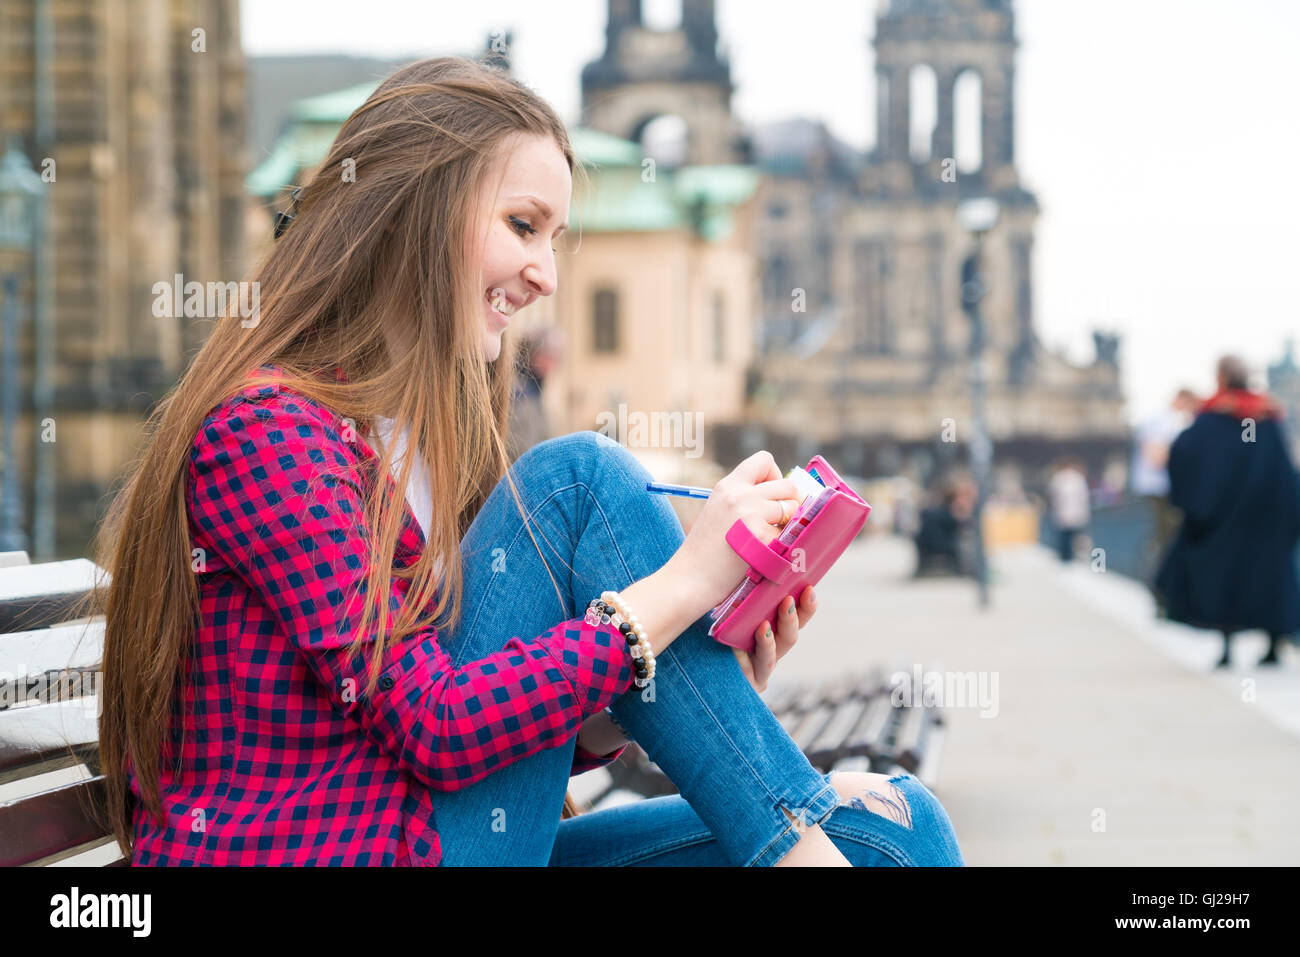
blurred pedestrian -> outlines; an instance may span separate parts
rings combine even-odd
[[[1058,552],[1061,562],[1071,562],[1074,556],[1076,537],[1087,529],[1091,520],[1090,496],[1084,463],[1076,458],[1068,457],[1060,460],[1049,481],[1048,490],[1051,518],[1057,532]]]
[[[1280,641],[1300,629],[1300,584],[1297,580],[1296,550],[1300,535],[1300,481],[1279,426],[1281,406],[1272,396],[1248,390],[1248,369],[1238,357],[1221,358],[1217,369],[1218,392],[1204,403],[1191,426],[1176,439],[1169,454],[1170,501],[1184,513],[1181,527],[1155,581],[1171,619],[1223,633],[1223,655],[1216,667],[1228,667],[1233,633],[1257,628],[1268,633],[1270,646],[1260,665],[1277,664]]]
[[[976,484],[968,476],[950,476],[942,481],[938,489],[940,502],[920,510],[919,523],[914,539],[917,551],[917,563],[913,577],[936,574],[970,574],[972,565],[965,555],[963,538],[970,527],[978,492]]]
[[[1191,424],[1201,403],[1197,395],[1188,388],[1178,390],[1168,407],[1139,424],[1135,433],[1135,446],[1130,475],[1131,493],[1145,502],[1151,517],[1152,533],[1145,550],[1144,579],[1154,590],[1154,580],[1160,561],[1176,533],[1179,523],[1178,510],[1168,501],[1169,481],[1167,465],[1170,447],[1179,434]]]

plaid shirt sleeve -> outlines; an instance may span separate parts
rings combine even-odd
[[[575,748],[575,752],[572,765],[571,776],[606,766],[619,758],[627,748],[627,743],[606,755],[597,755],[578,744]]]
[[[203,422],[191,452],[188,499],[196,545],[211,550],[260,597],[316,676],[335,710],[359,723],[366,735],[398,760],[400,767],[436,790],[458,790],[523,757],[570,740],[586,717],[599,712],[632,685],[632,660],[620,633],[611,625],[590,625],[580,618],[561,622],[534,639],[512,638],[501,651],[456,669],[431,627],[389,644],[374,695],[364,695],[367,655],[346,654],[360,618],[370,539],[364,520],[363,491],[356,482],[358,451],[338,435],[332,414],[311,400],[277,388],[252,395],[247,391],[227,401]],[[410,582],[393,578],[388,608],[399,611]],[[288,714],[288,724],[311,716]]]

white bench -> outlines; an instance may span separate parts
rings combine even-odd
[[[106,791],[98,760],[98,684],[104,629],[102,613],[76,620],[71,618],[93,589],[98,569],[85,559],[30,565],[26,553],[0,553],[0,866],[29,865],[126,866],[105,817]]]

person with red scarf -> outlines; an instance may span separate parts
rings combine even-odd
[[[1273,397],[1247,389],[1248,371],[1242,359],[1228,355],[1217,364],[1218,391],[1202,404],[1194,421],[1175,441],[1169,454],[1170,502],[1183,512],[1183,523],[1159,570],[1155,586],[1170,619],[1221,632],[1224,642],[1223,654],[1216,667],[1229,667],[1231,639],[1236,632],[1257,629],[1269,634],[1269,648],[1259,665],[1277,665],[1281,640],[1300,630],[1300,585],[1297,574],[1297,544],[1300,540],[1300,481],[1279,423],[1284,412]]]

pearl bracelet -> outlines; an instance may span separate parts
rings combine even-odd
[[[604,591],[600,598],[594,599],[589,603],[585,619],[590,624],[614,624],[627,641],[628,650],[633,659],[634,683],[638,688],[645,688],[655,676],[655,658],[644,629],[639,621],[626,605],[621,595],[614,591]]]
[[[615,611],[612,620],[627,640],[636,673],[635,685],[639,688],[643,688],[655,677],[656,665],[655,657],[644,628],[638,618],[628,607],[624,598],[617,591],[604,591],[601,597],[605,605]]]

